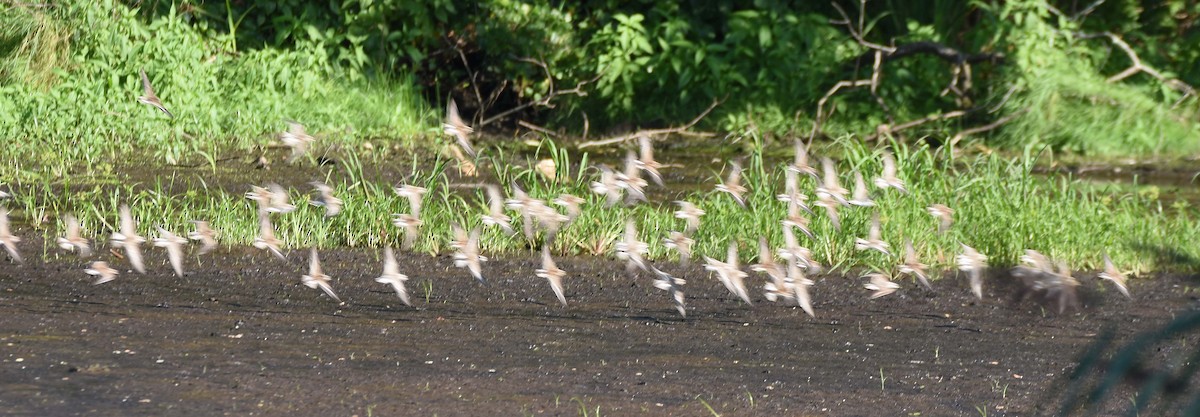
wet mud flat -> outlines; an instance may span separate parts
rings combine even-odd
[[[699,266],[657,265],[687,280],[688,317],[679,317],[665,292],[654,289],[650,275],[626,276],[622,264],[606,259],[562,257],[556,261],[569,274],[565,284],[569,307],[560,306],[545,281],[534,276],[538,256],[510,256],[485,263],[486,286],[477,282],[448,256],[398,255],[415,307],[405,307],[388,286],[374,282],[382,265],[379,251],[355,249],[322,251],[324,266],[345,305],[299,283],[307,262],[305,250],[292,250],[286,262],[250,249],[231,249],[187,261],[187,275],[175,278],[159,250],[147,253],[148,275],[132,274],[123,260],[114,263],[123,272],[116,281],[94,287],[82,270],[88,261],[51,255],[46,262],[31,253],[25,265],[0,265],[0,415],[441,415],[861,415],[1038,415],[1058,408],[1061,389],[1077,358],[1104,328],[1114,328],[1119,341],[1166,323],[1178,312],[1196,307],[1196,277],[1160,276],[1133,282],[1133,301],[1099,285],[1092,274],[1080,274],[1082,308],[1061,315],[1030,300],[1020,300],[1012,277],[994,275],[986,282],[983,302],[971,296],[964,279],[948,274],[929,292],[907,281],[899,293],[872,301],[856,277],[822,276],[813,288],[817,318],[810,318],[796,306],[767,302],[760,293],[764,277],[751,275],[755,305],[746,306]],[[1192,336],[1174,348],[1182,350],[1199,342]],[[1175,356],[1169,348],[1151,355]],[[1114,400],[1116,411],[1129,401]]]

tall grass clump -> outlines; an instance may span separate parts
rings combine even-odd
[[[87,155],[102,155],[117,159],[134,152],[158,156],[161,161],[174,161],[194,152],[246,147],[270,141],[268,134],[284,130],[286,119],[305,123],[311,132],[334,141],[353,143],[369,136],[409,140],[431,128],[430,110],[422,103],[409,76],[387,75],[351,80],[323,48],[302,44],[290,49],[238,50],[232,35],[173,7],[161,15],[142,16],[137,9],[115,0],[70,1],[37,6],[13,6],[0,13],[0,141],[8,158],[31,158],[36,161],[76,161]],[[138,71],[143,68],[166,107],[177,116],[173,119],[136,101],[142,90]]]

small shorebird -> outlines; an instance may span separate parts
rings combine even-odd
[[[406,275],[400,273],[398,265],[391,247],[387,246],[384,250],[384,262],[382,275],[375,279],[376,282],[390,285],[395,291],[402,302],[407,306],[411,306],[409,296],[404,283],[409,279]]]
[[[700,222],[700,218],[707,213],[690,202],[680,200],[674,202],[681,208],[673,214],[674,216],[685,221],[686,226],[684,234],[690,236],[698,229]]]
[[[870,295],[870,299],[875,299],[892,294],[893,293],[900,288],[900,285],[894,282],[890,281],[886,275],[879,273],[872,273],[864,276],[870,280],[862,286],[866,289],[870,290],[874,292]]]
[[[727,251],[727,260],[723,262],[717,260],[709,257],[705,257],[706,265],[704,269],[717,273],[719,281],[733,294],[737,296],[748,304],[752,304],[747,292],[744,282],[747,274],[738,267],[738,255],[736,242],[730,242]]]
[[[14,235],[10,232],[9,213],[6,207],[0,206],[0,245],[3,245],[10,257],[18,263],[23,263],[16,244],[22,240]]]
[[[832,225],[836,230],[840,231],[840,217],[838,211],[840,204],[832,195],[826,194],[819,194],[818,199],[815,205],[824,208],[829,219]]]
[[[742,173],[743,169],[738,161],[731,161],[729,174],[724,182],[716,185],[715,190],[719,192],[724,192],[729,194],[737,204],[744,208],[747,206],[743,195],[748,191],[746,187],[742,185]]]
[[[258,211],[269,213],[287,213],[295,210],[295,206],[289,203],[289,197],[285,189],[281,186],[275,183],[271,183],[266,187],[252,186],[252,190],[246,194],[246,198],[258,202]]]
[[[919,261],[911,239],[906,239],[905,252],[903,263],[899,267],[900,274],[906,274],[914,276],[926,288],[932,290],[931,284],[928,279],[927,266]]]
[[[904,194],[907,194],[907,190],[903,182],[897,178],[897,169],[893,153],[885,151],[882,156],[882,163],[883,167],[881,176],[874,179],[873,182],[879,189],[894,188]]]
[[[647,200],[644,189],[648,186],[647,182],[642,176],[642,169],[633,150],[629,150],[626,154],[624,171],[616,174],[617,185],[625,191],[625,205],[631,205],[635,204],[639,201],[645,202]]]
[[[1026,250],[1021,260],[1025,265],[1020,265],[1013,269],[1013,275],[1020,278],[1029,291],[1044,294],[1047,299],[1057,303],[1059,314],[1063,313],[1067,306],[1074,306],[1078,305],[1076,289],[1080,284],[1071,274],[1070,270],[1065,263],[1060,262],[1056,265],[1046,256],[1034,250]]]
[[[605,207],[611,207],[621,200],[623,189],[617,178],[617,174],[609,167],[601,165],[599,166],[600,172],[600,177],[598,181],[593,181],[590,186],[593,193],[603,196],[606,198]]]
[[[618,259],[627,261],[626,269],[628,273],[633,273],[637,268],[646,271],[649,269],[643,257],[648,251],[648,245],[638,240],[636,225],[632,219],[628,219],[626,223],[625,231],[622,240],[616,243],[615,247],[616,251],[616,255]]]
[[[960,243],[963,249],[963,253],[957,256],[957,263],[960,270],[969,274],[970,285],[973,293],[977,298],[982,299],[982,275],[983,271],[987,266],[987,257],[968,245]]]
[[[418,234],[418,228],[424,224],[420,219],[413,215],[404,213],[393,214],[393,224],[404,231],[404,240],[402,246],[402,250],[408,251],[412,249]]]
[[[566,224],[570,224],[582,214],[582,210],[581,205],[585,200],[582,198],[574,195],[563,193],[551,202],[566,209]]]
[[[788,280],[793,293],[793,297],[799,306],[811,317],[815,317],[815,312],[812,306],[812,298],[807,288],[815,284],[805,276],[797,264],[793,262],[789,264],[787,268],[788,274]]]
[[[454,254],[454,258],[455,266],[461,268],[467,268],[472,275],[481,283],[485,283],[481,270],[481,263],[489,259],[479,254],[479,249],[480,229],[477,227],[471,231],[464,247]]]
[[[888,249],[889,244],[881,239],[881,226],[878,212],[874,212],[867,239],[857,238],[855,245],[856,249],[861,250],[866,250],[871,249],[876,250],[890,257],[891,253]]]
[[[807,175],[817,180],[818,176],[816,169],[809,164],[809,158],[806,146],[804,144],[800,139],[794,139],[794,160],[792,164],[788,166],[788,171],[800,174]]]
[[[422,208],[423,196],[428,192],[427,188],[405,184],[394,188],[395,193],[399,196],[406,198],[409,204],[410,212],[411,215],[416,218],[420,218],[420,213]]]
[[[216,238],[217,233],[209,225],[208,221],[193,220],[191,221],[195,226],[195,230],[189,233],[189,239],[201,242],[202,246],[197,255],[203,255],[208,253],[215,249],[218,245]]]
[[[527,240],[531,242],[535,239],[534,222],[536,215],[541,213],[545,207],[545,202],[541,200],[530,197],[515,181],[510,185],[512,197],[505,202],[507,208],[518,212],[522,219],[523,232]]]
[[[72,250],[77,251],[81,257],[86,257],[90,256],[91,252],[89,241],[81,236],[80,224],[77,218],[73,215],[68,214],[64,218],[67,228],[65,236],[57,238],[56,243],[63,249],[71,251]]]
[[[812,215],[812,209],[807,205],[808,197],[805,193],[801,192],[799,188],[799,174],[789,169],[785,171],[785,190],[783,194],[777,194],[777,200],[783,202],[790,204],[794,204],[799,208]]]
[[[476,152],[469,139],[468,136],[474,132],[473,128],[466,124],[460,115],[458,107],[455,101],[451,99],[447,108],[445,121],[443,124],[443,130],[446,135],[455,136],[458,146],[473,159],[477,156]]]
[[[343,303],[331,287],[330,282],[331,277],[323,273],[318,256],[317,249],[314,247],[310,249],[310,265],[308,274],[302,276],[302,283],[310,288],[315,289],[319,288],[329,296],[339,303]]]
[[[1128,298],[1132,299],[1132,298],[1127,287],[1125,274],[1119,271],[1106,253],[1103,256],[1105,266],[1103,271],[1100,273],[1099,278],[1112,282],[1121,293]]]
[[[111,268],[105,261],[94,261],[84,272],[89,275],[98,277],[93,283],[93,285],[97,285],[106,283],[115,280],[118,274],[118,270]]]
[[[144,69],[139,69],[139,73],[143,90],[143,95],[138,97],[137,99],[139,103],[149,105],[156,108],[172,118],[174,117],[172,113],[167,110],[155,93],[147,76]]]
[[[316,139],[307,133],[304,126],[298,122],[288,121],[288,129],[280,135],[280,142],[291,150],[291,154],[287,160],[287,163],[291,164],[308,152],[309,147]]]
[[[153,245],[157,247],[162,247],[166,249],[168,253],[168,258],[177,276],[183,277],[182,260],[183,256],[182,245],[186,244],[187,240],[161,227],[158,227],[159,237],[153,239]]]
[[[765,237],[760,237],[759,242],[759,250],[757,263],[750,265],[751,271],[766,273],[777,287],[786,277],[786,273],[783,267],[776,262],[774,255]]]
[[[663,239],[664,246],[670,249],[674,249],[679,252],[681,266],[685,266],[689,265],[692,254],[692,246],[694,245],[695,241],[686,234],[676,231],[669,232],[669,237]]]
[[[871,198],[863,176],[860,171],[854,171],[855,183],[855,187],[851,199],[847,201],[850,205],[864,207],[868,207],[875,206],[875,202]]]
[[[815,239],[815,236],[809,227],[810,219],[801,214],[801,206],[793,199],[788,202],[787,216],[781,222],[782,226],[786,228],[795,228],[807,236],[811,239]]]
[[[137,234],[136,225],[133,219],[128,205],[122,204],[119,209],[120,225],[120,231],[112,233],[111,240],[111,245],[122,247],[125,251],[130,263],[137,272],[145,275],[145,270],[142,258],[141,250],[139,245],[145,242],[145,238]]]
[[[665,272],[651,266],[650,269],[656,274],[656,278],[654,284],[656,288],[668,291],[670,294],[677,310],[682,317],[686,317],[686,313],[685,296],[682,290],[681,286],[686,284],[685,280],[680,278],[676,278]]]
[[[311,205],[325,208],[324,217],[330,217],[334,216],[341,212],[343,204],[342,200],[334,196],[332,187],[320,181],[309,182],[317,193],[316,197],[310,200]]]
[[[821,160],[824,173],[821,186],[817,187],[815,191],[819,200],[827,200],[831,199],[844,206],[849,205],[849,203],[846,199],[847,190],[841,186],[836,169],[835,165],[830,158],[825,157]]]
[[[537,220],[538,224],[545,232],[547,242],[552,242],[565,223],[570,221],[569,216],[564,215],[540,200],[536,200],[539,204],[533,206],[534,210],[531,214],[533,218]]]
[[[511,235],[515,233],[511,224],[511,218],[504,213],[504,207],[505,201],[501,194],[500,188],[495,185],[489,184],[484,186],[488,197],[488,201],[489,213],[481,217],[482,222],[486,225],[500,227],[506,234]]]
[[[550,285],[552,290],[563,306],[567,306],[562,284],[562,280],[566,275],[565,271],[558,268],[550,255],[549,246],[543,246],[542,255],[542,267],[535,271],[536,276],[547,279]]]
[[[778,250],[779,255],[784,259],[803,267],[808,270],[815,271],[820,269],[820,265],[815,262],[812,258],[811,250],[805,247],[799,245],[793,231],[789,228],[785,227],[782,231],[785,242],[784,247]]]
[[[939,234],[943,234],[951,227],[953,220],[954,210],[943,204],[934,204],[927,207],[927,212],[936,219],[938,220],[939,224],[938,230]]]
[[[663,180],[659,169],[663,166],[654,159],[653,145],[649,136],[644,135],[638,137],[639,143],[639,157],[637,161],[638,167],[647,174],[652,181],[660,187],[664,186]]]
[[[286,258],[280,249],[282,241],[276,237],[274,228],[266,212],[259,211],[259,220],[260,232],[253,242],[253,246],[259,249],[268,250],[277,257],[282,260],[286,260]]]

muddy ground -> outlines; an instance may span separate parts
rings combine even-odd
[[[1132,301],[1080,272],[1083,308],[1061,315],[1030,300],[1019,300],[1011,277],[989,277],[983,302],[972,298],[964,279],[948,274],[929,292],[906,282],[900,293],[872,301],[855,277],[825,276],[813,288],[817,318],[810,318],[797,307],[766,302],[761,295],[762,276],[753,276],[755,305],[745,306],[698,266],[658,265],[687,279],[688,316],[681,319],[664,292],[654,288],[649,276],[629,277],[615,260],[564,257],[557,261],[570,274],[565,284],[569,307],[560,307],[544,280],[534,277],[536,256],[503,258],[484,264],[488,285],[479,284],[447,256],[399,255],[416,307],[405,307],[389,288],[372,280],[380,273],[380,254],[374,250],[323,251],[322,258],[345,305],[299,283],[307,251],[293,250],[285,262],[248,247],[188,258],[186,276],[174,277],[161,250],[148,249],[149,275],[132,274],[124,261],[113,261],[123,271],[118,280],[95,287],[82,270],[88,261],[54,254],[27,253],[25,265],[0,263],[0,414],[25,415],[285,415],[295,416],[480,415],[672,415],[989,416],[1046,414],[1061,402],[1061,388],[1076,359],[1104,327],[1115,328],[1119,340],[1162,324],[1181,311],[1196,308],[1197,277],[1159,276],[1134,281]],[[1198,342],[1193,336],[1150,354],[1168,360]],[[1125,388],[1108,403],[1115,410],[1127,405],[1132,388]],[[25,244],[42,247],[32,235]]]

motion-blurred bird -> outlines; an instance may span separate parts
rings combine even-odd
[[[637,160],[638,167],[647,174],[652,181],[660,187],[664,185],[660,170],[662,164],[655,160],[652,141],[649,136],[643,135],[638,137],[639,143],[639,156]]]
[[[671,296],[677,310],[682,317],[686,317],[686,313],[685,296],[682,290],[682,285],[687,284],[684,279],[674,277],[667,273],[651,266],[650,269],[656,274],[656,278],[654,284],[656,288],[668,291]]]
[[[287,260],[280,248],[283,242],[276,237],[274,228],[266,212],[259,211],[259,223],[260,229],[259,234],[253,242],[253,246],[259,249],[268,250],[277,257],[282,260]]]
[[[409,279],[406,275],[400,273],[398,264],[395,258],[392,248],[388,245],[384,250],[384,262],[382,275],[376,278],[376,282],[390,285],[395,291],[402,302],[407,306],[411,306],[409,296],[404,283]]]
[[[447,108],[445,121],[443,124],[443,129],[445,134],[455,137],[459,147],[473,159],[477,156],[476,152],[469,139],[469,135],[473,133],[474,129],[470,126],[466,124],[460,115],[458,107],[455,101],[451,99]]]
[[[118,270],[111,268],[105,261],[94,261],[84,272],[89,275],[97,277],[97,278],[93,283],[93,285],[97,285],[106,283],[115,280],[118,274]]]
[[[730,242],[727,249],[727,259],[724,263],[710,257],[705,257],[706,264],[705,269],[716,273],[721,283],[733,294],[739,297],[747,304],[752,304],[747,292],[744,281],[747,274],[738,267],[738,255],[736,242]]]
[[[742,173],[743,169],[738,161],[731,161],[729,174],[724,182],[716,185],[715,190],[719,192],[723,192],[729,194],[737,204],[744,208],[746,207],[744,195],[747,191],[746,187],[742,185]]]
[[[319,288],[338,303],[343,303],[331,287],[330,282],[331,277],[323,273],[318,256],[317,249],[314,247],[310,249],[310,265],[308,274],[302,276],[302,283],[310,288],[315,289]]]
[[[882,156],[882,163],[883,167],[881,176],[874,179],[874,183],[879,189],[893,188],[907,195],[907,190],[903,182],[897,176],[897,169],[895,160],[893,154],[885,151]]]
[[[906,274],[914,276],[921,284],[928,289],[932,289],[931,285],[928,279],[927,266],[919,261],[911,239],[906,239],[905,252],[903,263],[899,267],[900,274]]]
[[[144,274],[145,272],[140,245],[145,242],[145,238],[137,234],[136,225],[132,217],[131,212],[128,206],[124,204],[119,207],[120,227],[120,231],[112,233],[111,240],[111,245],[123,248],[133,268],[138,272]]]
[[[486,225],[500,227],[506,234],[511,235],[515,233],[511,224],[511,218],[504,213],[504,207],[505,201],[498,186],[490,184],[484,187],[488,196],[488,200],[489,213],[481,217],[482,222]]]
[[[309,201],[311,205],[325,208],[324,217],[331,217],[340,213],[344,202],[341,199],[334,196],[332,187],[320,181],[314,181],[309,183],[314,187],[314,190],[318,195]]]
[[[928,213],[933,217],[938,220],[939,224],[938,230],[939,234],[943,234],[950,228],[953,223],[954,210],[943,204],[934,204],[927,207]]]
[[[1112,282],[1121,293],[1128,298],[1132,299],[1126,284],[1126,277],[1114,264],[1106,253],[1103,256],[1105,265],[1104,270],[1100,273],[1099,278]]]
[[[80,225],[79,221],[75,216],[68,214],[64,218],[67,228],[65,236],[59,237],[56,240],[57,244],[63,249],[70,251],[77,251],[81,257],[87,257],[91,255],[91,250],[89,241],[81,236]]]
[[[316,139],[306,132],[304,125],[293,121],[287,121],[288,129],[280,135],[280,142],[285,146],[290,149],[291,153],[286,163],[292,164],[298,159],[307,153],[310,146]]]
[[[409,204],[410,214],[414,217],[419,219],[424,195],[428,192],[427,188],[405,184],[393,189],[398,196],[406,198]]]
[[[786,228],[794,228],[807,236],[811,239],[815,239],[815,236],[809,227],[810,219],[801,214],[801,208],[799,204],[793,200],[788,202],[787,216],[781,222],[782,226]]]
[[[776,285],[785,280],[786,274],[784,267],[777,263],[773,253],[765,237],[760,237],[759,242],[759,250],[757,263],[750,265],[751,271],[766,273]]]
[[[485,283],[484,277],[482,276],[481,263],[489,260],[480,254],[479,249],[480,229],[477,227],[470,232],[466,245],[454,254],[454,258],[455,266],[461,268],[467,268],[470,273],[481,283]]]
[[[404,213],[393,214],[393,224],[404,231],[404,238],[402,250],[409,251],[414,246],[418,233],[418,228],[424,224],[420,219],[413,215]]]
[[[827,216],[835,230],[840,231],[840,223],[839,208],[840,204],[831,195],[825,194],[819,194],[816,206],[824,208]]]
[[[670,231],[668,237],[663,239],[663,243],[665,247],[676,250],[680,255],[680,260],[681,266],[686,266],[690,264],[690,260],[692,256],[692,246],[694,245],[695,241],[685,234],[677,231]]]
[[[11,258],[18,263],[23,263],[16,244],[22,240],[14,235],[10,232],[9,213],[6,207],[0,206],[0,245],[3,245],[5,249]]]
[[[593,181],[590,186],[593,193],[603,196],[606,200],[605,207],[611,207],[621,200],[623,189],[617,179],[617,175],[611,168],[602,165],[598,168],[600,171],[600,177],[598,181]]]
[[[673,214],[674,216],[685,221],[686,226],[684,234],[690,236],[698,229],[700,222],[700,218],[707,213],[690,202],[680,200],[674,202],[681,208]]]
[[[643,257],[648,251],[648,245],[638,240],[636,223],[630,218],[626,223],[625,231],[622,240],[615,245],[617,259],[627,261],[626,268],[627,272],[631,273],[637,269],[645,271],[649,269]]]
[[[197,254],[202,255],[206,254],[217,248],[218,244],[216,237],[217,233],[209,225],[207,221],[194,220],[190,221],[195,225],[195,230],[189,233],[189,239],[199,241],[202,245]]]
[[[168,253],[168,258],[177,276],[183,277],[182,261],[183,255],[182,245],[186,244],[187,240],[161,227],[158,227],[159,237],[153,239],[153,245],[157,247],[162,247],[166,249]]]
[[[252,186],[252,190],[246,194],[246,198],[258,202],[258,211],[266,213],[286,213],[295,210],[295,206],[289,203],[289,197],[285,189],[281,186],[271,182],[267,187]]]
[[[812,215],[812,209],[807,205],[808,197],[805,193],[801,192],[799,188],[799,174],[789,169],[785,171],[785,190],[783,194],[777,195],[777,200],[787,203],[790,205],[796,205],[798,209],[802,210]]]
[[[869,299],[875,299],[892,294],[893,293],[900,288],[900,285],[894,282],[890,281],[888,277],[880,273],[871,273],[866,276],[870,280],[862,286],[866,289],[873,291]]]
[[[846,198],[847,190],[841,186],[836,169],[835,165],[830,158],[825,157],[821,160],[824,173],[821,184],[815,191],[819,200],[827,200],[831,199],[844,206],[849,204]]]
[[[863,176],[860,171],[854,171],[855,183],[854,191],[852,197],[848,202],[851,205],[863,207],[868,207],[875,206],[875,202],[871,198]]]
[[[982,299],[982,275],[984,270],[987,266],[987,257],[971,247],[962,243],[963,253],[957,256],[957,262],[959,270],[968,273],[972,292],[977,298]]]
[[[794,173],[807,175],[817,180],[818,175],[816,169],[809,164],[809,157],[806,146],[804,144],[800,139],[794,139],[794,160],[792,164],[788,166],[788,171],[794,172]]]
[[[144,104],[149,105],[156,108],[172,118],[174,117],[172,113],[167,110],[155,93],[147,76],[144,69],[139,69],[139,73],[143,90],[143,95],[137,98],[138,102]]]
[[[536,277],[547,279],[554,293],[564,307],[567,305],[563,289],[562,281],[566,274],[563,270],[559,269],[551,257],[548,246],[543,246],[542,255],[542,267],[535,270]]]
[[[551,202],[554,204],[563,207],[566,211],[566,224],[570,224],[582,214],[582,209],[581,205],[585,200],[582,198],[574,195],[563,193]]]
[[[878,212],[874,212],[867,239],[857,238],[855,245],[856,249],[861,250],[876,250],[886,255],[892,255],[888,248],[889,244],[881,239],[881,226]]]
[[[616,174],[616,183],[625,192],[625,205],[632,205],[638,202],[643,202],[647,201],[644,188],[648,186],[647,182],[642,176],[642,169],[638,160],[634,152],[630,149],[626,154],[624,171]]]

